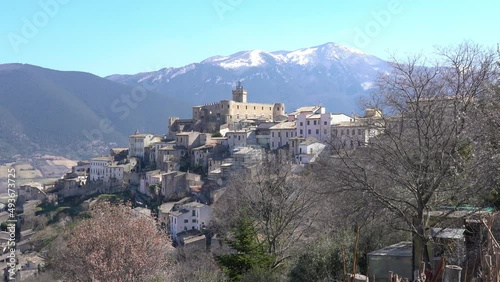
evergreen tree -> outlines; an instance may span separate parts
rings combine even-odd
[[[226,242],[234,252],[229,254],[225,254],[216,256],[216,260],[219,265],[230,278],[233,281],[239,281],[244,274],[254,269],[262,269],[271,268],[273,261],[273,257],[265,252],[265,248],[262,243],[258,241],[258,235],[255,229],[254,222],[247,216],[239,218],[232,230],[232,238],[226,239]]]

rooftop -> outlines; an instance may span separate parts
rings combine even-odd
[[[112,157],[108,156],[104,156],[100,157],[96,157],[91,159],[93,161],[111,161],[112,159]]]
[[[312,137],[309,137],[307,138],[299,144],[302,145],[308,145],[319,142],[316,138]]]
[[[186,207],[196,208],[200,208],[206,206],[205,204],[196,202],[191,202],[184,205]]]
[[[464,235],[465,229],[459,228],[432,228],[431,231],[432,236],[437,238],[456,239],[460,239],[464,238]]]
[[[144,138],[152,134],[134,134],[129,136],[131,138]]]
[[[268,129],[274,130],[279,129],[296,129],[296,122],[294,121],[290,122],[286,121],[287,122],[282,122],[272,126]]]
[[[413,247],[412,242],[406,241],[404,241],[393,245],[387,246],[381,249],[368,253],[369,256],[384,256],[403,257],[411,257],[412,255],[412,251]]]
[[[197,242],[203,240],[205,240],[205,235],[201,234],[202,235],[194,236],[188,236],[183,239],[184,243],[185,244],[189,244]]]
[[[112,151],[116,153],[117,153],[124,151],[129,149],[127,148],[111,148],[111,152]]]
[[[293,112],[292,112],[287,115],[296,115],[301,113],[302,112],[314,112],[321,108],[320,106],[305,106],[297,109]]]
[[[205,149],[213,148],[213,145],[204,145],[191,149],[194,151]]]
[[[321,114],[314,114],[307,116],[307,119],[319,119],[321,118]]]
[[[342,121],[334,125],[334,126],[341,127],[364,127],[368,126],[368,124],[365,120],[361,119],[357,119],[354,121]]]
[[[167,213],[171,212],[172,209],[176,203],[177,202],[166,202],[168,203],[164,203],[158,207],[159,211],[164,212],[162,213]]]

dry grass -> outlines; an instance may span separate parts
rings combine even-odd
[[[8,169],[10,169],[14,163],[7,163],[5,164],[0,166],[0,178],[7,178],[8,174]]]
[[[58,160],[46,160],[47,164],[57,166],[64,166],[69,169],[71,169],[72,166],[76,166],[77,164],[77,162],[72,160],[64,159],[60,159]]]
[[[16,178],[19,179],[30,179],[39,178],[43,177],[41,172],[37,169],[33,168],[33,166],[29,164],[19,164],[14,166],[16,170]]]

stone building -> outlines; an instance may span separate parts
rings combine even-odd
[[[341,146],[347,148],[355,148],[364,146],[369,143],[370,139],[382,133],[385,126],[385,122],[379,110],[371,109],[366,109],[364,117],[354,117],[347,121],[341,121],[332,125],[333,144],[336,146]]]
[[[247,98],[248,94],[239,81],[237,88],[232,91],[232,100],[223,100],[219,102],[200,106],[193,107],[192,118],[196,128],[200,129],[205,132],[217,132],[222,124],[229,124],[238,123],[243,120],[256,119],[263,119],[273,121],[276,117],[283,116],[285,112],[285,107],[283,103],[266,104],[260,103],[248,103]]]

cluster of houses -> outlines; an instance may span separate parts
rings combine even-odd
[[[371,138],[380,133],[381,129],[375,125],[381,118],[380,111],[368,109],[362,118],[336,113],[327,113],[324,106],[305,106],[287,114],[283,103],[264,104],[247,102],[247,92],[240,83],[232,92],[232,99],[193,107],[192,119],[169,118],[168,133],[163,135],[136,132],[129,136],[129,146],[125,148],[112,148],[107,156],[101,156],[80,162],[53,184],[41,186],[28,185],[21,187],[17,205],[34,211],[36,206],[45,200],[63,202],[65,198],[128,191],[133,194],[135,200],[146,208],[137,208],[137,212],[152,212],[147,207],[153,207],[159,223],[172,238],[175,245],[205,247],[217,241],[217,236],[208,231],[213,218],[212,205],[224,193],[229,174],[243,170],[249,170],[260,162],[268,151],[284,151],[291,155],[298,166],[310,166],[331,142],[341,146],[356,147],[365,146]],[[31,245],[28,239],[35,233],[26,227],[21,233],[24,239],[19,242],[19,255],[27,262],[18,269],[19,275],[31,275],[44,266],[43,258],[29,256]],[[0,219],[7,217],[7,212],[0,212]],[[0,241],[9,234],[0,233]]]
[[[380,110],[367,108],[363,116],[350,116],[340,113],[327,113],[324,106],[303,106],[287,114],[283,103],[268,104],[247,102],[247,92],[239,82],[237,88],[232,91],[232,99],[193,107],[192,119],[169,118],[167,134],[163,135],[136,132],[129,136],[129,146],[125,148],[112,148],[107,156],[101,156],[80,162],[53,184],[40,187],[25,185],[20,187],[16,205],[23,213],[17,217],[21,225],[20,238],[17,243],[19,263],[16,271],[18,278],[36,275],[44,266],[44,258],[30,253],[31,246],[30,239],[35,232],[23,223],[25,218],[35,217],[36,207],[43,201],[61,202],[70,197],[84,197],[97,194],[129,191],[140,206],[135,208],[135,212],[155,214],[159,224],[173,240],[175,245],[192,248],[207,248],[216,244],[218,237],[209,230],[213,219],[212,206],[224,192],[231,174],[249,171],[261,162],[264,155],[270,152],[287,153],[298,167],[313,166],[319,156],[333,146],[351,149],[366,146],[375,137],[383,132],[385,126]],[[383,249],[369,254],[370,265],[374,265],[377,276],[383,278],[387,270],[376,264],[387,265],[386,261],[405,259],[407,261],[401,271],[403,275],[411,276],[407,273],[415,259],[411,243],[404,242],[387,248],[393,251]],[[466,237],[455,235],[456,228],[448,232],[438,232],[435,238],[464,241]],[[0,242],[4,248],[4,254],[0,262],[5,264],[8,259],[5,249],[10,233],[1,231]],[[7,221],[9,214],[0,205],[0,222]]]
[[[168,133],[163,135],[136,132],[129,136],[129,148],[112,148],[108,156],[102,156],[78,163],[75,167],[56,184],[59,197],[73,196],[79,193],[114,192],[132,189],[136,195],[146,203],[154,203],[158,205],[158,220],[180,246],[185,244],[185,237],[198,237],[211,222],[211,206],[223,189],[230,174],[239,170],[247,170],[259,163],[263,155],[269,151],[286,151],[299,166],[311,165],[329,144],[333,144],[353,148],[367,145],[370,139],[381,132],[381,128],[374,125],[381,120],[381,112],[368,108],[362,118],[338,113],[327,113],[324,106],[307,106],[301,107],[287,114],[283,103],[263,104],[247,102],[248,93],[239,82],[237,87],[232,92],[232,99],[193,107],[192,119],[169,118]]]

